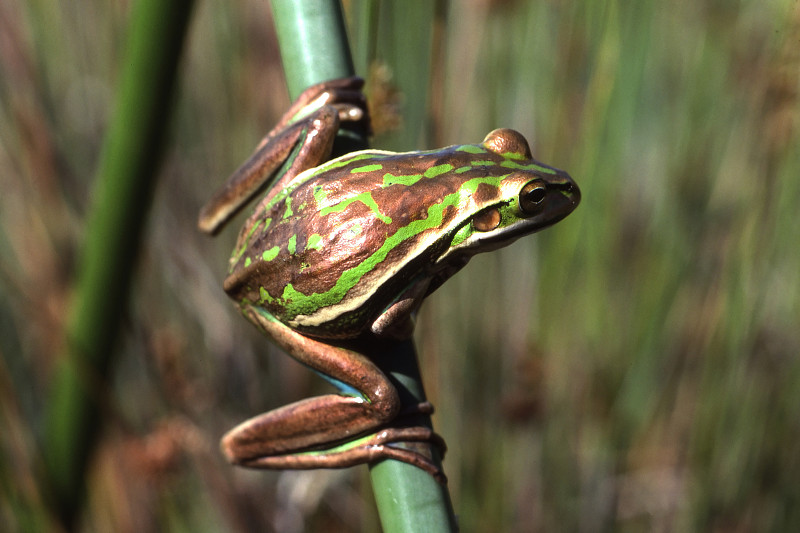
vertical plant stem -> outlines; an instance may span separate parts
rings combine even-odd
[[[326,80],[352,76],[354,72],[341,6],[339,0],[272,0],[271,4],[279,42],[282,62],[289,90],[290,97],[293,101],[306,87]]]
[[[330,79],[352,76],[354,72],[339,0],[271,0],[289,92],[293,99],[307,86]],[[393,460],[384,460],[370,468],[376,501],[384,530],[388,533],[411,531],[447,532],[456,530],[448,490],[437,483],[430,475],[411,465]],[[392,362],[392,368],[387,369],[391,380],[397,384],[405,403],[412,405],[425,400],[413,342],[409,341],[404,343],[387,343],[387,349],[393,352],[382,359]],[[361,138],[360,146],[348,147],[353,149],[366,147],[366,139]],[[430,425],[429,416],[422,422]]]
[[[440,485],[427,473],[409,464],[393,460],[385,460],[369,466],[375,497],[383,528],[386,533],[403,532],[449,532],[458,530],[447,487]],[[404,406],[412,406],[424,402],[426,398],[413,340],[397,343],[385,342],[386,353],[382,354],[381,366],[397,388]],[[429,415],[419,415],[413,423],[433,427]],[[432,448],[433,459],[441,468],[441,458],[437,449]]]
[[[105,141],[95,181],[94,200],[89,214],[74,296],[70,306],[65,335],[65,346],[54,370],[50,387],[44,431],[43,454],[51,504],[67,529],[71,529],[83,499],[85,473],[102,418],[100,406],[107,388],[106,381],[111,369],[121,319],[127,307],[129,289],[162,152],[179,60],[193,1],[138,0],[133,6],[125,55],[121,63],[123,70],[114,114]]]

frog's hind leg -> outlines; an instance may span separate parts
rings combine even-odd
[[[241,424],[228,433],[222,440],[222,450],[231,462],[248,467],[278,469],[339,468],[386,458],[392,458],[419,466],[443,481],[443,475],[425,454],[408,447],[391,446],[392,442],[424,442],[443,446],[441,439],[429,428],[421,426],[401,427],[386,427],[402,412],[402,406],[396,389],[381,370],[366,356],[354,350],[326,343],[301,335],[276,321],[267,319],[252,309],[248,309],[249,317],[263,327],[278,345],[304,364],[353,390],[353,394],[330,394],[307,399],[264,413]]]
[[[402,428],[387,428],[375,433],[342,444],[332,448],[308,451],[286,455],[270,456],[262,456],[239,462],[241,466],[266,469],[297,469],[342,468],[371,463],[384,459],[393,459],[413,465],[429,473],[441,484],[447,484],[447,479],[443,471],[425,454],[413,449],[414,444],[421,443],[426,446],[432,443],[445,447],[444,441],[432,429],[419,426]],[[391,446],[395,443],[402,443],[406,447]]]

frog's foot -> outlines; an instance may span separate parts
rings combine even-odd
[[[337,110],[340,121],[348,122],[356,122],[363,119],[366,114],[365,108],[360,107],[352,104],[345,104],[337,103],[330,106]]]
[[[356,75],[351,77],[330,80],[309,86],[303,91],[293,103],[289,110],[284,116],[292,117],[292,111],[298,111],[310,105],[329,105],[342,102],[349,102],[353,103],[357,101],[363,102],[365,101],[362,89],[364,85],[364,80]]]
[[[434,405],[427,401],[426,401],[413,405],[408,405],[404,406],[397,416],[393,425],[398,426],[397,422],[400,422],[399,427],[404,427],[403,422],[404,419],[411,418],[412,420],[411,424],[413,424],[413,417],[420,415],[431,415],[434,411]],[[442,458],[445,456],[447,450],[447,446],[443,438],[436,433],[433,433],[431,439],[429,439],[432,444],[436,445]]]
[[[412,449],[414,443],[433,445],[437,447],[442,458],[447,447],[443,438],[428,427],[421,426],[414,427],[386,428],[374,436],[375,441],[374,446],[381,448],[382,456],[378,459],[390,458],[411,464],[429,473],[438,482],[443,485],[447,485],[447,479],[443,471],[429,457],[431,447],[427,448],[428,454]],[[393,443],[407,445],[402,447],[388,445]]]
[[[444,485],[448,482],[445,474],[431,459],[429,446],[425,454],[425,446],[415,446],[415,444],[424,444],[433,445],[442,450],[446,447],[442,438],[431,429],[423,426],[413,427],[389,427],[378,432],[329,449],[313,450],[285,455],[259,457],[240,461],[238,465],[251,468],[278,469],[346,468],[360,464],[370,464],[386,459],[392,459],[416,466],[428,473],[439,483]]]
[[[429,415],[433,414],[434,410],[433,404],[427,401],[424,401],[417,404],[404,406],[398,415],[399,416],[414,415],[418,414]]]
[[[368,118],[366,98],[362,91],[364,80],[359,77],[353,77],[331,80],[310,86],[302,92],[265,140],[265,141],[287,126],[304,118],[312,112],[325,106],[331,106],[339,111],[339,119],[343,121],[351,121],[355,122]]]

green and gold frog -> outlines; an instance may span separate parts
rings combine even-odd
[[[200,212],[199,228],[212,235],[255,196],[265,191],[239,234],[223,288],[246,316],[294,358],[336,384],[341,392],[307,399],[267,412],[243,423],[224,436],[221,448],[231,462],[248,467],[278,469],[335,468],[392,458],[421,467],[439,479],[445,478],[427,456],[397,443],[426,442],[441,446],[440,438],[425,426],[392,426],[399,414],[429,409],[426,405],[402,406],[395,386],[376,364],[372,346],[381,346],[380,339],[407,339],[413,334],[413,318],[423,300],[478,253],[494,250],[558,222],[575,209],[581,199],[579,189],[567,173],[534,160],[525,137],[510,128],[491,131],[481,143],[450,146],[436,150],[399,153],[374,150],[356,151],[330,160],[333,141],[343,122],[367,122],[361,79],[348,77],[308,87],[246,161]]]

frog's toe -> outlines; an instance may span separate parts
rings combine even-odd
[[[365,115],[365,110],[357,105],[341,103],[331,104],[338,112],[338,116],[340,121],[356,122],[362,120]]]

